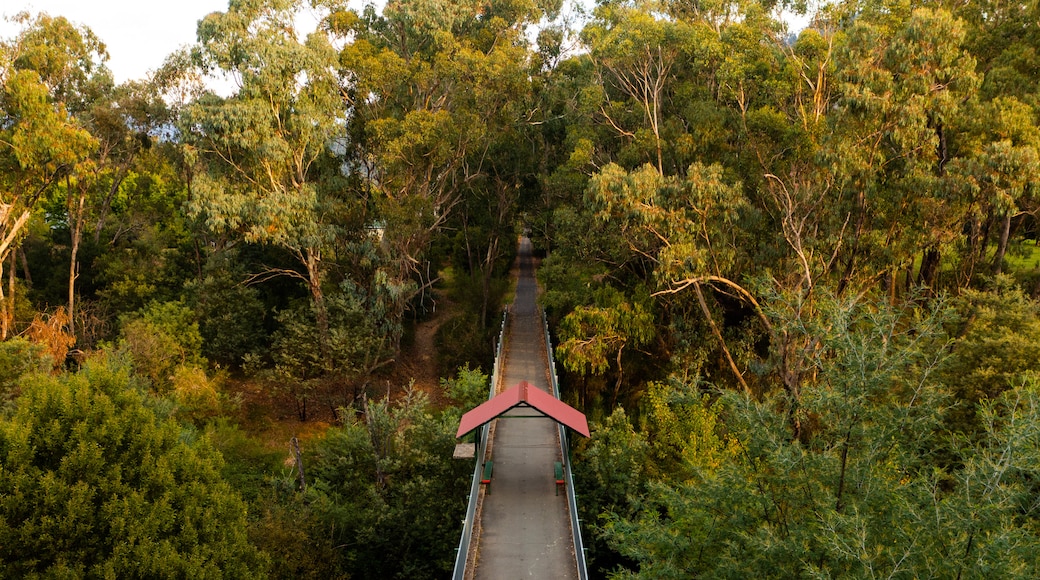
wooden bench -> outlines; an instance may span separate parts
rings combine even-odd
[[[487,485],[487,493],[490,494],[490,485],[492,476],[493,466],[493,461],[487,460],[484,465],[483,474],[480,483]]]
[[[556,494],[558,497],[561,486],[565,486],[565,480],[563,474],[563,467],[561,462],[558,461],[554,463],[554,469],[556,488]]]

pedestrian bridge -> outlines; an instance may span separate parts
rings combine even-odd
[[[590,436],[584,415],[560,401],[552,351],[543,314],[536,304],[537,292],[530,241],[525,238],[520,242],[518,282],[515,301],[504,317],[488,401],[463,416],[457,436],[475,434],[474,469],[467,512],[454,570],[453,579],[587,579],[587,573],[571,473],[568,438],[574,433]]]

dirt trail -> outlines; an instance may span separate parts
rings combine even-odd
[[[437,332],[441,325],[450,320],[454,312],[454,304],[438,293],[436,297],[436,309],[433,316],[416,324],[413,341],[402,349],[392,374],[391,380],[396,388],[403,389],[408,386],[410,381],[414,381],[414,387],[427,393],[433,401],[439,402],[442,397],[437,359],[438,350],[435,341]]]

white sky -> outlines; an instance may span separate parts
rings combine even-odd
[[[107,63],[117,83],[143,78],[151,71],[157,69],[168,55],[181,47],[194,43],[197,22],[209,13],[227,10],[228,0],[3,0],[0,11],[6,18],[24,10],[32,13],[45,12],[53,16],[64,16],[75,24],[88,26],[106,45],[110,58]],[[19,28],[5,21],[0,24],[0,37],[10,38]]]
[[[181,47],[195,43],[197,22],[212,12],[227,10],[228,0],[0,0],[0,17],[10,17],[25,10],[33,14],[45,12],[53,16],[64,16],[75,24],[88,26],[106,45],[110,59],[107,64],[117,83],[144,78],[149,72],[159,68],[167,56]],[[11,38],[19,28],[4,19],[0,23],[0,38]],[[359,7],[366,2],[355,0],[350,5]]]
[[[117,83],[144,78],[149,72],[158,68],[169,54],[182,47],[195,43],[197,22],[209,13],[227,10],[228,0],[1,0],[0,15],[6,18],[25,10],[31,13],[45,12],[53,16],[64,16],[75,24],[88,26],[106,45],[110,58],[107,63]],[[4,19],[0,19],[0,38],[11,38],[19,28]],[[359,7],[373,0],[353,0],[350,5]]]

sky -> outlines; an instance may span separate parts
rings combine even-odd
[[[172,1],[126,0],[3,0],[0,12],[6,18],[24,10],[33,13],[45,12],[53,16],[63,16],[76,24],[88,26],[106,45],[110,58],[107,64],[117,83],[144,78],[149,72],[158,68],[169,54],[184,46],[194,43],[197,22],[209,13],[226,10],[229,0],[176,0]],[[19,28],[7,21],[0,23],[0,37],[12,37]]]
[[[9,17],[22,11],[33,13],[45,12],[53,16],[63,16],[74,23],[87,26],[106,44],[110,58],[108,65],[117,83],[145,78],[149,72],[159,68],[168,55],[180,48],[194,43],[197,24],[208,13],[227,10],[228,0],[3,0],[0,6],[0,16]],[[10,38],[19,28],[6,20],[0,20],[0,38]],[[357,0],[350,4],[359,6],[366,2]]]
[[[0,38],[10,38],[20,28],[5,19],[25,10],[33,14],[45,12],[53,16],[63,16],[74,23],[88,27],[106,45],[110,59],[107,64],[117,83],[145,78],[149,72],[159,68],[167,56],[178,49],[196,42],[197,22],[212,12],[227,10],[228,0],[1,0],[0,6]],[[365,2],[358,0],[350,3],[359,7]]]

